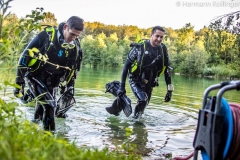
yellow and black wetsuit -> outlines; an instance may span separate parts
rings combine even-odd
[[[17,77],[26,78],[30,90],[34,97],[41,95],[40,101],[44,101],[47,103],[38,103],[36,107],[36,111],[34,117],[36,119],[41,118],[43,121],[44,128],[54,130],[55,128],[54,111],[55,113],[56,108],[54,88],[58,87],[60,82],[67,81],[67,87],[74,87],[74,81],[76,77],[76,72],[80,71],[80,66],[82,59],[82,52],[80,47],[80,43],[77,38],[72,44],[65,44],[64,46],[63,27],[64,23],[61,23],[57,29],[52,30],[52,32],[47,31],[48,28],[38,34],[28,45],[23,52],[19,60],[18,64]],[[30,52],[33,48],[38,50],[39,52],[31,56]]]
[[[150,101],[153,87],[158,86],[157,79],[160,75],[164,74],[167,87],[171,83],[171,79],[170,72],[168,68],[169,64],[168,52],[166,46],[163,44],[157,47],[152,47],[149,41],[145,41],[140,44],[135,44],[131,50],[125,63],[122,72],[121,83],[125,83],[127,76],[129,76],[129,81],[132,91],[138,100],[137,107],[136,105],[135,110],[134,117],[139,111],[143,112],[146,106]]]

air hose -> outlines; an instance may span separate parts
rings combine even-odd
[[[239,160],[240,158],[239,147],[240,149],[240,121],[239,123],[240,115],[240,104],[233,103],[229,103],[230,105],[230,109],[231,107],[234,122],[233,133],[232,141],[229,152],[228,151],[228,155],[226,159],[235,160]]]

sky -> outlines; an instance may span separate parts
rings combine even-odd
[[[54,14],[57,21],[59,23],[66,21],[69,17],[74,15],[83,18],[87,22],[99,22],[108,25],[133,25],[142,28],[148,28],[157,25],[165,27],[170,27],[174,29],[179,29],[185,26],[186,23],[190,23],[194,28],[195,31],[209,25],[212,19],[222,15],[240,10],[240,0],[14,0],[10,3],[11,9],[8,10],[16,14],[19,18],[24,17],[29,14],[38,7],[43,7],[45,12],[50,12]]]

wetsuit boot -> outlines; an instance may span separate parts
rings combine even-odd
[[[141,117],[144,112],[145,106],[146,108],[146,103],[142,102],[139,102],[136,106],[134,112],[133,118],[136,119],[140,119]]]
[[[43,120],[42,118],[43,123],[43,127],[45,130],[54,131],[55,129],[55,109],[50,106],[46,105],[45,104],[45,108],[43,114]]]
[[[40,104],[36,104],[35,108],[34,117],[32,121],[37,123],[37,122],[42,120],[43,114],[43,108]]]

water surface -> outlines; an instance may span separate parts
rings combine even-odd
[[[116,97],[109,93],[105,93],[105,87],[106,83],[116,80],[120,80],[121,69],[102,69],[82,68],[78,75],[76,82],[75,97],[77,103],[68,113],[68,119],[57,118],[57,135],[62,136],[72,142],[74,141],[79,147],[95,147],[100,149],[107,147],[111,150],[119,149],[128,152],[135,152],[142,155],[146,159],[160,159],[165,156],[170,155],[173,157],[179,155],[187,155],[193,151],[193,141],[197,124],[198,112],[202,107],[202,100],[205,89],[211,85],[219,83],[224,80],[209,79],[196,77],[180,76],[172,75],[172,81],[175,89],[172,97],[172,101],[167,103],[163,101],[166,93],[166,85],[163,77],[159,77],[159,87],[154,88],[151,101],[145,110],[145,112],[140,122],[133,121],[132,116],[126,117],[123,112],[118,116],[112,116],[106,112],[105,107],[110,106]],[[239,92],[235,91],[229,91],[223,95],[229,102],[235,102],[240,103]],[[26,118],[30,120],[33,116],[34,108],[30,106],[24,106],[20,104],[19,106],[25,113]],[[127,95],[132,101],[133,111],[136,104],[136,100],[127,83],[126,86]],[[7,92],[8,95],[12,94],[12,89],[8,87]],[[217,92],[211,92],[211,95],[216,95]]]

